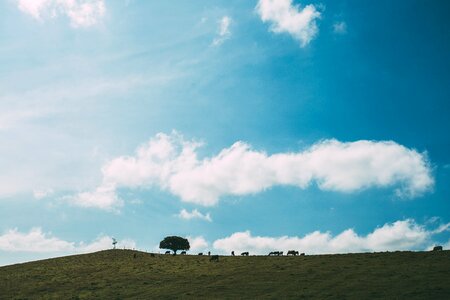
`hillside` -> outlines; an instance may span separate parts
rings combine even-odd
[[[287,298],[304,299],[315,298],[357,299],[375,298],[384,299],[450,299],[450,251],[432,252],[402,252],[285,257],[250,256],[246,257],[220,257],[220,262],[210,262],[208,256],[185,256],[157,255],[153,257],[147,253],[128,250],[108,250],[89,254],[70,256],[2,267],[0,269],[0,299],[32,299],[37,298],[60,299],[117,299],[132,298],[139,299],[162,298],[270,298],[274,299]]]

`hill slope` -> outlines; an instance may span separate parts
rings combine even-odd
[[[410,252],[282,257],[253,256],[247,257],[220,257],[220,262],[210,262],[208,256],[185,256],[157,255],[153,257],[146,253],[128,250],[108,250],[90,254],[70,256],[15,265],[0,268],[0,299],[46,298],[51,299],[114,299],[135,298],[139,299],[160,298],[280,298],[324,298],[357,299],[377,298],[384,299],[450,299],[450,251],[432,252]]]

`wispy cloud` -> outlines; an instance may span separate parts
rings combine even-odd
[[[347,26],[346,22],[342,21],[341,22],[337,22],[333,24],[333,32],[337,34],[346,34],[347,32]]]
[[[67,111],[69,107],[75,107],[79,110],[80,102],[84,101],[88,104],[94,98],[101,96],[101,98],[112,95],[126,94],[131,91],[144,87],[153,86],[162,86],[176,79],[180,75],[176,74],[172,75],[159,74],[155,75],[147,74],[129,74],[131,75],[112,77],[88,77],[73,81],[53,82],[25,90],[0,91],[0,130],[4,130],[9,129],[26,122],[62,112]],[[40,73],[31,73],[35,76],[40,76]]]
[[[271,25],[270,30],[275,33],[287,33],[300,42],[301,47],[303,47],[310,43],[312,39],[314,39],[318,33],[317,19],[321,18],[321,14],[314,5],[310,4],[302,8],[298,5],[294,5],[291,0],[259,0],[256,10],[263,22],[269,22]]]
[[[219,27],[217,35],[214,39],[212,43],[213,46],[219,46],[225,42],[225,41],[231,37],[230,24],[231,26],[232,19],[228,16],[223,16],[218,23]]]
[[[15,127],[20,124],[28,122],[32,120],[38,119],[51,113],[51,110],[47,110],[40,108],[42,109],[34,110],[27,109],[19,110],[12,110],[0,112],[0,131],[7,130]],[[0,99],[2,98],[0,95]]]
[[[18,8],[23,12],[31,16],[37,20],[41,21],[48,18],[54,18],[62,15],[68,17],[71,23],[71,26],[75,28],[82,27],[89,27],[98,23],[105,13],[105,5],[104,0],[17,0]]]
[[[264,152],[253,150],[250,145],[243,142],[237,142],[230,147],[222,150],[217,155],[202,159],[198,159],[197,150],[201,144],[194,141],[187,141],[179,134],[168,135],[161,133],[137,149],[135,156],[121,156],[111,160],[102,167],[103,183],[95,192],[106,190],[110,201],[99,197],[83,197],[91,193],[80,194],[83,199],[84,206],[96,206],[106,209],[108,203],[117,203],[114,189],[121,187],[133,188],[140,187],[158,186],[180,197],[182,201],[208,206],[217,204],[220,197],[226,195],[245,195],[258,193],[277,185],[289,185],[305,189],[314,183],[323,190],[349,193],[373,187],[395,187],[397,195],[403,197],[415,197],[427,191],[433,186],[434,182],[426,155],[391,141],[372,141],[362,140],[354,142],[342,142],[335,140],[320,141],[304,151],[295,153],[278,153],[270,155]]]
[[[47,189],[37,189],[33,191],[33,194],[34,198],[39,200],[50,196],[54,193],[54,190],[50,188],[45,188]]]
[[[310,254],[344,253],[355,252],[391,251],[400,250],[424,250],[429,248],[429,245],[435,244],[432,240],[433,236],[444,231],[428,230],[423,226],[410,219],[401,221],[397,221],[392,224],[388,223],[374,230],[365,236],[359,235],[352,229],[348,229],[337,235],[333,236],[328,232],[315,231],[302,237],[287,237],[289,236],[275,237],[253,236],[250,231],[238,232],[234,233],[228,237],[217,240],[212,244],[214,248],[224,253],[228,253],[231,251],[249,251],[255,254],[266,254],[271,251],[276,250],[296,250]],[[448,229],[449,224],[443,224],[442,228]]]
[[[84,77],[79,80],[64,80],[41,84],[40,86],[31,84],[27,89],[22,89],[6,84],[4,89],[0,92],[0,130],[1,136],[0,163],[3,168],[0,174],[0,198],[9,197],[18,194],[31,194],[35,191],[44,188],[51,188],[56,192],[63,190],[85,189],[94,186],[98,179],[91,180],[99,167],[94,165],[102,163],[92,153],[92,148],[97,147],[97,141],[88,138],[81,140],[74,138],[74,131],[67,130],[68,119],[76,118],[86,108],[94,110],[100,105],[106,104],[119,96],[150,86],[162,86],[173,78],[158,74],[154,78],[151,74],[145,75],[137,75],[110,77]],[[68,166],[67,155],[71,157],[72,164],[68,173]],[[39,78],[39,72],[32,72],[33,78]],[[87,125],[83,123],[80,127]]]
[[[203,214],[196,209],[195,209],[191,212],[187,211],[186,209],[182,209],[177,216],[180,218],[187,220],[195,219],[199,219],[207,221],[212,222],[212,220],[210,214],[210,213]]]
[[[52,234],[43,232],[41,228],[37,227],[32,229],[28,232],[23,233],[15,229],[8,230],[2,235],[0,235],[0,251],[11,252],[22,252],[45,253],[85,253],[108,249],[112,248],[112,239],[108,236],[101,236],[94,241],[90,243],[81,242],[77,243],[66,241],[53,236]],[[135,248],[136,244],[133,240],[126,239],[118,242],[118,247]]]

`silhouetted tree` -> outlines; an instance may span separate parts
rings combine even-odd
[[[188,250],[190,249],[190,245],[188,240],[184,238],[177,236],[168,236],[163,239],[160,243],[159,248],[162,249],[169,249],[175,252],[174,253],[175,255],[178,250]]]

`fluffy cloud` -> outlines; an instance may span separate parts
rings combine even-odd
[[[65,252],[72,251],[76,248],[74,244],[54,237],[51,237],[44,233],[42,231],[40,228],[33,228],[27,233],[23,233],[19,232],[15,229],[8,230],[7,232],[0,236],[0,250],[4,251],[15,252],[21,251],[24,252]]]
[[[290,185],[305,189],[314,183],[323,190],[349,193],[373,187],[394,187],[397,195],[403,197],[415,197],[432,188],[434,182],[426,155],[391,141],[370,141],[342,142],[335,140],[324,140],[301,152],[269,154],[254,150],[245,142],[237,142],[230,147],[222,150],[215,156],[201,159],[197,158],[197,149],[202,144],[192,141],[186,141],[178,134],[167,135],[159,133],[146,144],[137,149],[135,156],[120,156],[110,161],[102,167],[103,184],[93,192],[82,193],[76,196],[74,202],[86,207],[97,207],[107,209],[112,206],[117,206],[123,204],[116,194],[116,189],[121,187],[132,188],[157,186],[180,197],[182,201],[208,206],[215,205],[222,195],[246,195],[261,192],[275,185]]]
[[[70,19],[72,27],[89,27],[97,24],[99,20],[105,14],[105,7],[104,0],[18,0],[18,8],[23,12],[30,15],[37,20],[42,20],[45,18],[54,18],[60,15],[66,16]]]
[[[195,209],[191,212],[187,211],[186,209],[182,209],[178,215],[177,216],[181,218],[186,220],[195,219],[199,219],[211,222],[212,221],[211,217],[209,213],[205,214],[203,214],[196,209]]]
[[[434,230],[427,230],[424,226],[417,224],[414,220],[408,219],[403,221],[397,221],[391,224],[386,224],[365,236],[358,235],[353,229],[348,229],[337,235],[333,236],[328,232],[323,233],[318,231],[313,232],[302,237],[290,237],[286,236],[278,237],[268,237],[252,236],[249,231],[235,233],[228,237],[217,240],[212,244],[214,248],[225,253],[232,251],[249,251],[254,254],[266,254],[271,251],[276,250],[281,250],[286,251],[292,249],[311,254],[341,253],[358,252],[388,251],[403,250],[424,250],[432,243],[431,239],[433,235],[439,233]],[[450,223],[444,225],[446,232]]]
[[[13,252],[55,253],[84,253],[97,251],[111,248],[111,238],[107,236],[100,237],[91,243],[86,243],[82,242],[78,244],[62,240],[43,232],[41,228],[33,228],[27,233],[22,233],[15,229],[10,229],[0,236],[0,251]],[[131,240],[123,240],[118,243],[118,247],[135,248],[135,242]]]
[[[223,16],[219,22],[219,28],[217,37],[213,40],[212,45],[215,46],[219,46],[225,41],[230,38],[231,34],[230,27],[232,20],[229,16]]]
[[[201,236],[196,237],[192,237],[188,236],[187,238],[189,242],[191,251],[203,251],[208,248],[209,245],[207,241]]]
[[[256,10],[263,22],[269,22],[271,25],[270,30],[276,33],[288,33],[295,39],[299,41],[302,47],[306,46],[318,33],[318,27],[315,21],[320,18],[321,14],[314,5],[306,5],[302,10],[299,5],[293,5],[292,0],[259,0]]]
[[[86,192],[80,193],[74,196],[65,197],[65,199],[74,204],[78,206],[85,207],[93,207],[111,211],[117,212],[119,208],[123,206],[123,202],[118,196],[116,190],[116,186],[112,184],[103,184],[91,192]]]

